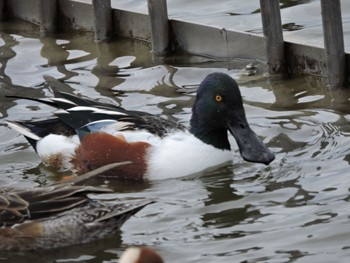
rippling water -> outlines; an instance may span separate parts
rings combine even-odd
[[[128,246],[143,245],[153,247],[169,262],[347,262],[350,254],[349,186],[350,137],[349,91],[328,91],[323,84],[323,80],[315,77],[302,77],[285,81],[269,79],[261,71],[255,76],[247,76],[244,72],[244,62],[233,64],[218,62],[197,57],[176,56],[162,61],[153,58],[147,46],[141,43],[122,40],[109,44],[95,44],[91,35],[62,35],[52,39],[40,38],[30,29],[24,32],[3,26],[0,37],[0,113],[5,119],[14,120],[44,119],[52,115],[52,109],[31,101],[4,99],[3,95],[15,93],[23,95],[43,97],[53,95],[45,84],[41,75],[46,74],[65,80],[71,87],[67,91],[105,101],[112,101],[129,109],[143,110],[188,124],[194,95],[178,92],[199,83],[209,72],[220,71],[227,72],[239,81],[248,119],[254,129],[276,154],[276,160],[268,166],[244,162],[237,152],[233,162],[195,176],[154,182],[135,186],[111,182],[107,183],[119,193],[113,196],[125,198],[136,197],[155,198],[157,202],[147,207],[127,222],[122,228],[121,233],[109,239],[85,245],[32,253],[0,253],[0,262],[116,262],[121,252]],[[5,126],[0,118],[0,185],[41,185],[57,180],[59,175],[44,169],[35,153],[22,136]]]

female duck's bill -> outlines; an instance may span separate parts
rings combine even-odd
[[[210,167],[214,167],[232,159],[231,147],[228,136],[228,131],[234,136],[242,156],[246,161],[268,164],[276,157],[259,138],[250,127],[247,121],[239,88],[235,80],[226,74],[220,73],[211,73],[200,83],[193,106],[189,130],[182,125],[145,112],[137,111],[130,111],[115,105],[103,103],[61,92],[54,92],[56,97],[48,99],[29,99],[50,105],[59,109],[55,113],[56,117],[48,120],[22,123],[8,122],[9,125],[24,135],[44,161],[50,165],[55,165],[59,169],[77,169],[81,173],[111,163],[131,160],[132,164],[110,172],[108,176],[121,179],[134,180],[141,180],[146,179],[153,180],[180,177],[200,172]],[[60,82],[50,79],[49,84],[59,86]],[[18,98],[23,98],[18,96],[12,96]]]

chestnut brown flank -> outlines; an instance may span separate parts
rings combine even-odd
[[[131,161],[132,164],[125,165],[112,170],[109,172],[104,173],[105,176],[119,178],[117,179],[138,180],[142,180],[147,169],[146,158],[145,160],[147,150],[150,145],[145,142],[127,142],[123,136],[115,136],[105,133],[93,133],[87,135],[81,140],[81,144],[76,150],[76,154],[73,160],[74,165],[75,165],[80,173],[84,173],[110,163],[125,161]]]

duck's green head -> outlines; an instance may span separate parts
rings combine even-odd
[[[250,127],[246,119],[245,112],[243,106],[241,94],[236,81],[226,74],[222,73],[211,73],[202,82],[197,92],[196,99],[192,109],[191,127],[190,131],[198,138],[204,142],[210,144],[219,149],[227,150],[231,150],[227,132],[228,130],[234,137],[239,147],[241,156],[247,161],[269,164],[275,157],[274,155],[258,137]]]

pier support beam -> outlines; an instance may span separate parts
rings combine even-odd
[[[263,32],[265,40],[265,45],[267,58],[268,68],[269,73],[273,75],[278,74],[287,75],[287,70],[285,58],[284,45],[281,18],[279,3],[279,0],[270,0],[268,1],[264,0],[260,0],[261,14],[262,20]]]
[[[5,0],[0,0],[0,21],[4,21],[5,19]]]
[[[346,60],[345,56],[344,43],[342,22],[340,0],[321,0],[321,5],[323,26],[324,38],[325,52],[327,72],[328,84],[330,88],[340,88],[345,87],[346,83]]]
[[[148,6],[149,14],[151,22],[151,38],[152,50],[155,54],[160,55],[165,54],[169,49],[169,24],[168,19],[167,4],[166,0],[148,0]]]
[[[95,41],[100,42],[109,40],[112,36],[113,32],[113,26],[112,15],[111,0],[93,0],[92,3],[93,3],[94,15],[95,19],[94,23],[95,37]]]
[[[53,33],[56,31],[57,26],[56,21],[57,23],[57,1],[55,0],[40,0],[39,3],[39,15],[40,31],[42,34]]]

